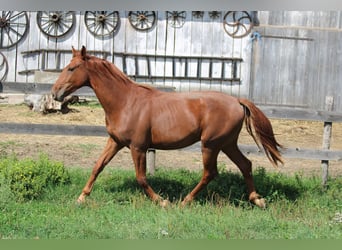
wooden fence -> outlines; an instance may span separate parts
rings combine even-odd
[[[10,123],[6,122],[4,123],[0,123],[0,133],[5,134],[35,134],[54,135],[77,136],[108,136],[105,126],[77,125],[68,125],[46,124],[18,123]],[[342,151],[335,151],[327,149],[315,149],[293,148],[287,148],[282,150],[282,154],[287,158],[309,159],[320,160],[333,160],[342,161]],[[251,145],[239,145],[244,154],[251,154],[262,155],[263,153],[257,146]],[[199,143],[191,146],[186,149],[193,151],[200,149]],[[342,114],[336,115],[335,113],[334,117],[337,118],[338,116],[338,122],[342,122]],[[267,115],[267,107],[262,109]],[[292,119],[290,115],[285,119]],[[278,117],[270,116],[273,118],[280,118]],[[292,113],[297,116],[296,112]],[[326,116],[330,116],[327,113]]]
[[[73,125],[41,124],[8,123],[0,123],[0,133],[5,134],[13,133],[16,134],[36,134],[55,135],[90,136],[108,136],[105,126]],[[303,109],[298,109],[279,107],[259,106],[262,111],[270,118],[297,120],[320,121],[326,125],[338,122],[342,122],[342,113],[327,111],[322,111]],[[322,161],[322,167],[326,172],[323,173],[322,182],[324,186],[326,184],[328,163],[331,160],[342,161],[342,151],[334,151],[329,149],[329,146],[321,149],[288,148],[287,148],[282,151],[282,153],[285,158],[311,159]],[[242,152],[247,155],[251,154],[263,156],[263,152],[259,150],[259,148],[254,145],[239,145]],[[152,174],[154,170],[154,164],[155,150],[150,149],[148,155],[148,169]],[[185,149],[188,150],[200,150],[200,144],[197,143]],[[324,137],[323,140],[328,141],[331,139]]]

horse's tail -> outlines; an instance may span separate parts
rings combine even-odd
[[[259,148],[261,148],[260,144],[261,144],[267,157],[274,166],[278,166],[278,162],[284,163],[282,159],[279,149],[283,147],[277,142],[274,135],[272,126],[269,120],[262,111],[258,108],[251,102],[246,99],[242,98],[238,100],[245,108],[245,124],[248,132],[253,138]]]

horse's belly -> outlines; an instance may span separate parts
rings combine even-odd
[[[152,143],[151,147],[158,149],[176,149],[186,147],[200,140],[200,134],[197,130],[192,131],[186,130],[185,131],[180,128],[176,129],[168,129],[156,131],[155,130],[152,134]]]

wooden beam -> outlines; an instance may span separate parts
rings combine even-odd
[[[264,112],[267,117],[271,118],[280,119],[303,120],[315,121],[336,122],[342,122],[342,113],[340,112],[336,112],[320,110],[305,109],[301,108],[285,107],[280,107],[265,106],[259,105],[259,108]]]
[[[328,150],[330,149],[330,145],[332,132],[332,122],[329,122],[325,121],[324,124],[323,138],[322,149],[324,150]],[[328,175],[329,161],[324,159],[323,158],[321,162],[322,172],[322,183],[323,187],[326,187],[328,179]],[[333,107],[333,97],[331,96],[326,96],[325,103],[325,107],[327,111],[331,111]]]
[[[286,148],[281,151],[282,155],[286,158],[292,158],[316,160],[331,160],[342,161],[342,151],[323,150],[317,149],[312,149],[292,148]],[[253,145],[239,145],[240,150],[245,154],[248,155],[250,154],[262,156],[265,154],[261,151],[260,151],[258,147]]]
[[[52,135],[87,136],[108,136],[105,126],[74,125],[66,125],[44,124],[34,124],[12,123],[0,123],[0,133],[7,134],[39,134]],[[281,152],[285,158],[312,159],[321,160],[333,160],[342,161],[342,151],[323,150],[317,149],[286,148]],[[242,152],[247,155],[251,154],[256,155],[263,156],[264,154],[257,146],[253,145],[239,145]],[[200,142],[193,145],[184,150],[196,151],[200,151]]]
[[[16,123],[0,123],[0,133],[9,134],[34,134],[57,135],[81,136],[108,136],[105,126],[76,125],[68,125],[46,124],[38,124]]]

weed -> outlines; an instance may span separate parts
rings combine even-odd
[[[8,184],[11,191],[18,200],[24,201],[38,198],[42,193],[44,188],[50,185],[57,185],[67,183],[69,180],[69,176],[63,165],[60,163],[54,162],[50,162],[46,155],[41,155],[37,161],[29,159],[19,160],[14,157],[9,157],[5,158],[0,161],[0,175],[4,182]]]

